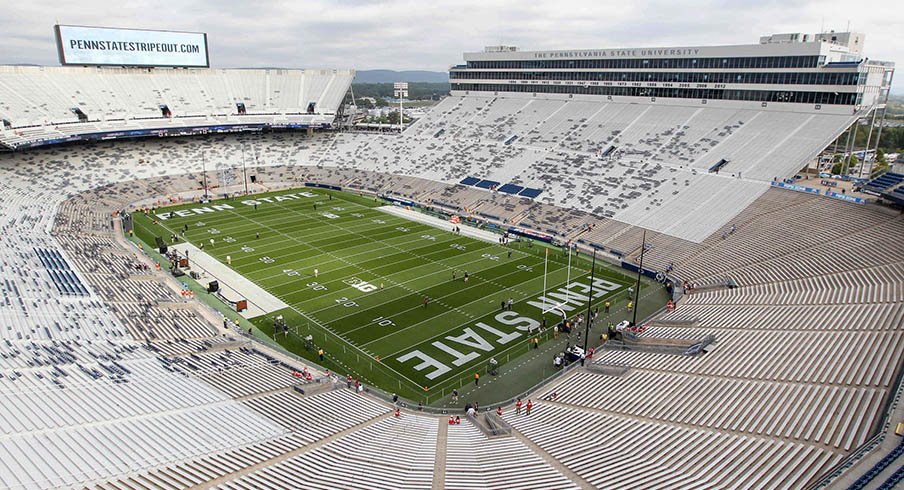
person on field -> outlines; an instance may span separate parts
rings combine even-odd
[[[475,386],[479,386],[479,381],[480,377],[479,373],[475,372],[474,378],[475,384]]]
[[[425,309],[427,308],[429,301],[429,297],[425,296],[423,300],[423,305]]]

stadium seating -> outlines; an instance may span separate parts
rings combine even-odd
[[[853,116],[824,115],[728,109],[466,96],[447,98],[425,117],[411,125],[401,137],[350,133],[337,137],[317,164],[417,176],[450,184],[461,183],[491,190],[502,184],[538,189],[530,196],[543,203],[611,218],[697,243],[728,222],[761,195],[776,176],[790,177],[853,122]],[[707,172],[718,161],[726,162],[716,174]],[[693,218],[699,214],[710,216],[706,221]]]
[[[869,181],[862,186],[863,190],[878,194],[880,194],[904,182],[904,175],[893,172],[887,172]]]
[[[59,140],[74,135],[120,131],[131,131],[164,128],[173,130],[195,126],[212,126],[224,124],[303,124],[317,127],[330,124],[350,85],[355,72],[348,70],[190,70],[158,70],[64,67],[0,66],[0,117],[12,123],[11,129],[0,130],[0,143],[13,148],[46,140]],[[80,121],[73,108],[78,109],[87,116],[87,121]],[[237,103],[244,103],[246,114],[238,116]],[[163,117],[160,108],[165,105],[171,112],[171,117]],[[315,114],[308,114],[309,103],[315,103]]]
[[[565,473],[602,488],[804,487],[869,438],[893,385],[902,354],[904,223],[900,214],[768,187],[764,181],[797,169],[765,145],[775,129],[795,136],[780,143],[782,153],[804,160],[845,121],[827,117],[706,109],[613,106],[603,103],[449,97],[399,138],[357,134],[246,134],[94,143],[0,154],[0,408],[0,487],[182,488],[205,483],[228,488],[276,487],[429,488],[439,471],[449,488],[569,488],[581,485]],[[593,362],[630,367],[622,377],[580,372],[541,389],[535,400],[556,392],[556,401],[540,401],[531,416],[504,415],[518,433],[511,439],[488,439],[468,424],[445,428],[445,420],[406,412],[397,420],[380,401],[342,389],[305,397],[293,391],[292,366],[216,327],[212,313],[192,303],[183,308],[170,283],[137,268],[147,262],[112,232],[115,211],[180,201],[179,192],[199,193],[203,152],[212,189],[219,194],[240,185],[241,148],[261,191],[314,182],[387,193],[431,205],[596,245],[629,261],[637,259],[644,226],[648,226],[645,265],[657,271],[672,263],[677,277],[705,285],[730,277],[739,287],[691,291],[672,312],[655,317],[644,335],[653,338],[698,338],[711,333],[717,340],[696,357],[601,349]],[[254,112],[293,107],[296,90],[330,92],[330,81],[274,72],[212,73],[202,89],[167,90],[203,76],[189,71],[159,79],[124,73],[104,74],[102,88],[75,98],[109,117],[150,113],[159,100],[188,116],[242,100]],[[6,109],[37,118],[64,116],[73,101],[46,72],[27,88],[0,76],[0,90],[49,91],[47,98],[11,99]],[[63,256],[84,290],[80,295],[64,294],[35,249]],[[467,177],[544,190],[534,199],[457,184]],[[721,158],[729,160],[717,176],[705,172]],[[552,457],[568,471],[549,466]]]

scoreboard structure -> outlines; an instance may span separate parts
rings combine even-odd
[[[89,66],[167,67],[182,67],[209,68],[209,55],[206,33],[173,31],[111,28],[65,25],[55,25],[54,30],[60,63],[64,65]]]

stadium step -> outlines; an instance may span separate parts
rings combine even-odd
[[[442,490],[445,486],[446,462],[446,454],[448,435],[448,422],[441,417],[438,421],[438,427],[435,456],[432,489],[437,490]]]
[[[573,482],[577,486],[583,490],[594,490],[596,487],[553,457],[530,439],[517,430],[512,431],[513,436],[519,440],[536,454],[567,478]]]

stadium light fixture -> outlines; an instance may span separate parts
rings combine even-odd
[[[400,134],[404,131],[403,123],[403,102],[402,104],[403,97],[409,97],[408,86],[408,82],[395,82],[394,85],[394,94],[399,100],[399,118]]]

